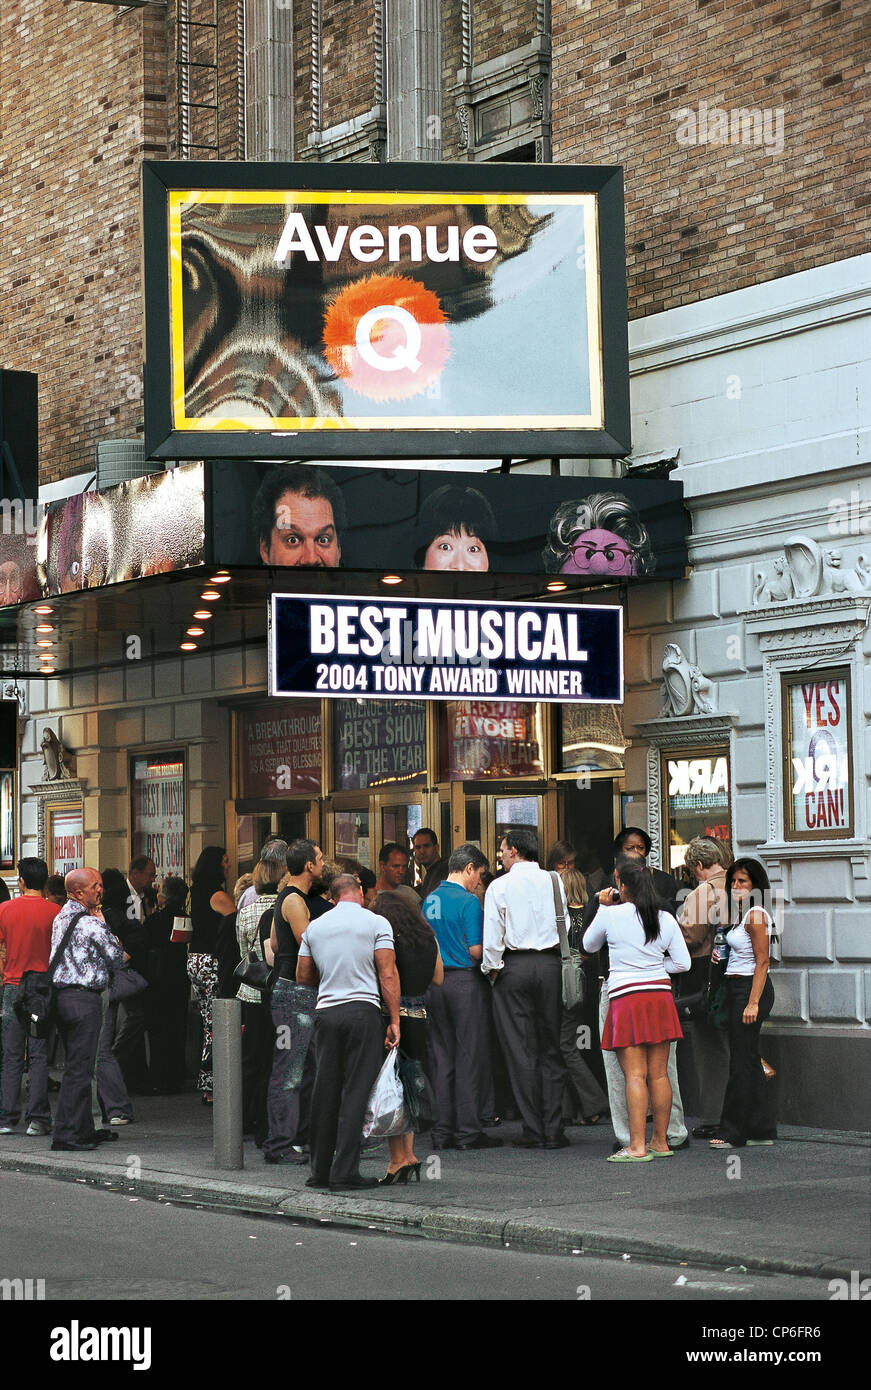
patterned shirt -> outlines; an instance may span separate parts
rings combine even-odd
[[[124,963],[124,950],[105,922],[101,919],[86,913],[78,920],[53,978],[55,987],[74,985],[99,992],[109,986],[111,973]],[[65,934],[71,918],[82,911],[82,905],[69,898],[53,921],[51,951],[53,958]]]

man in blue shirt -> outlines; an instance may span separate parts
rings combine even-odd
[[[488,1031],[484,980],[480,970],[483,936],[483,910],[475,893],[489,862],[477,846],[467,842],[454,851],[448,860],[448,876],[423,902],[423,912],[437,939],[445,971],[444,984],[427,995],[427,1008],[430,1025],[431,1062],[436,1114],[433,1130],[433,1148],[482,1149],[500,1147],[503,1140],[484,1135],[481,1121],[488,1066]]]

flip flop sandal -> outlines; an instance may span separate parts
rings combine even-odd
[[[648,1153],[655,1158],[664,1157],[673,1157],[675,1152],[671,1149],[661,1150],[656,1150],[649,1146],[648,1147]]]
[[[653,1156],[652,1152],[647,1152],[641,1156],[632,1155],[625,1147],[616,1153],[609,1156],[606,1161],[613,1162],[643,1162],[652,1161]]]
[[[709,1148],[713,1150],[729,1150],[733,1148],[733,1146],[730,1142],[719,1138],[709,1140]]]

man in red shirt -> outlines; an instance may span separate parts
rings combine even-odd
[[[60,909],[58,904],[44,900],[43,892],[48,876],[47,865],[42,859],[29,857],[18,862],[20,897],[0,905],[0,967],[4,982],[2,994],[2,1072],[0,1076],[0,1135],[14,1133],[21,1114],[20,1095],[27,1036],[13,1009],[20,993],[21,976],[27,971],[47,971],[49,964],[53,921]],[[48,1095],[48,1062],[47,1039],[30,1038],[29,1043],[30,1067],[26,1135],[47,1135],[51,1132],[52,1121]]]

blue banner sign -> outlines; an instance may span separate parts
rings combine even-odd
[[[537,603],[466,602],[360,597],[327,598],[274,593],[271,606],[270,659],[270,694],[279,696],[444,699],[479,697],[565,703],[619,703],[623,701],[622,607]]]

